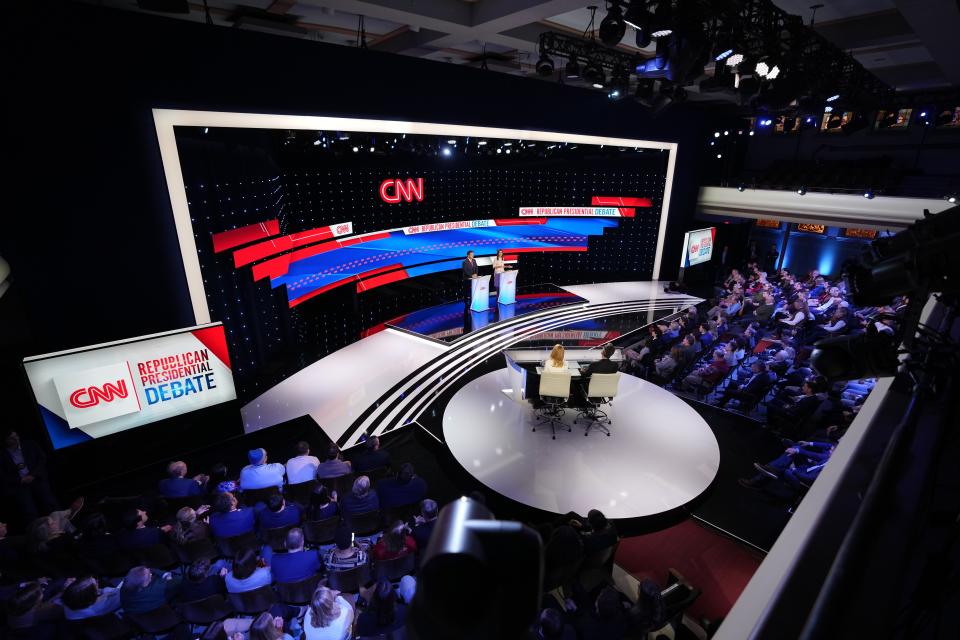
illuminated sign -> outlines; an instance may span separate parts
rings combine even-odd
[[[391,204],[395,204],[405,201],[409,203],[415,201],[422,201],[424,197],[424,183],[423,178],[413,179],[409,178],[405,180],[395,179],[387,179],[382,182],[379,189],[380,196],[384,202]]]
[[[539,217],[550,216],[559,217],[563,216],[570,217],[631,217],[624,214],[623,207],[521,207],[518,214],[522,217]],[[630,209],[631,214],[634,209]]]
[[[433,223],[404,227],[402,232],[406,235],[463,229],[488,227],[497,226],[496,220],[491,219],[461,221]]]
[[[845,237],[855,238],[876,239],[878,231],[869,229],[847,228],[844,233]]]
[[[758,227],[764,228],[779,229],[781,224],[779,220],[771,219],[757,219],[755,225]]]
[[[804,223],[799,223],[796,230],[811,233],[820,234],[824,234],[826,229],[825,225],[812,224]]]
[[[689,267],[709,261],[712,256],[713,241],[715,233],[715,228],[704,229],[686,232],[684,240],[685,248],[681,263],[681,268]]]

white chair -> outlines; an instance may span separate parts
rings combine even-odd
[[[537,424],[543,420],[548,421],[552,431],[552,438],[556,439],[556,428],[558,424],[563,428],[561,419],[565,412],[565,406],[570,396],[571,376],[570,372],[555,372],[543,371],[540,378],[539,393],[541,404],[536,411]],[[572,427],[566,427],[566,431],[572,431]],[[536,423],[531,430],[536,432]]]
[[[603,405],[610,403],[617,394],[620,376],[620,372],[607,374],[592,374],[584,394],[586,398],[587,408],[578,414],[574,421],[575,425],[582,418],[587,421],[585,436],[589,435],[590,429],[595,427],[610,436],[611,434],[607,426],[613,424],[606,413],[599,408]]]

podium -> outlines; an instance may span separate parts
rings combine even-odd
[[[489,310],[489,275],[483,275],[471,279],[471,301],[470,310],[477,312]]]
[[[510,305],[516,302],[515,296],[516,284],[518,270],[507,270],[499,274],[498,293],[497,304]]]

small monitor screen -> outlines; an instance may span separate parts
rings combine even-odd
[[[853,120],[854,112],[850,111],[841,112],[835,111],[831,111],[824,114],[821,124],[821,131],[836,133],[842,131],[842,127]]]
[[[693,266],[709,261],[712,256],[713,241],[716,229],[712,227],[704,229],[686,232],[684,240],[684,254],[681,265],[682,268]]]
[[[882,110],[878,111],[875,126],[875,130],[898,130],[907,128],[909,124],[913,110],[909,108],[902,109]]]

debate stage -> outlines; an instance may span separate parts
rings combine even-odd
[[[496,371],[460,388],[444,411],[443,434],[431,433],[445,442],[464,468],[492,489],[530,506],[558,513],[596,506],[599,495],[611,517],[636,517],[668,511],[693,500],[711,483],[719,463],[719,451],[713,433],[697,414],[671,393],[624,374],[613,414],[613,437],[561,432],[555,441],[542,431],[531,433],[522,427],[531,409],[503,395]],[[447,342],[389,326],[302,369],[246,404],[241,411],[246,432],[252,432],[308,415],[327,435],[345,449],[357,445],[364,435],[382,435],[417,422],[427,411],[437,412],[436,402],[442,394],[476,375],[475,369],[514,345],[543,348],[555,342],[581,347],[597,347],[607,341],[570,327],[618,318],[629,323],[612,332],[619,337],[703,300],[686,294],[664,293],[661,283],[648,281],[563,286],[561,293],[576,302],[548,306],[494,321]]]

